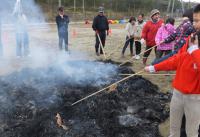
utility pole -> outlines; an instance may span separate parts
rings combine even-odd
[[[182,12],[183,14],[185,10],[184,9],[184,5],[183,0],[181,0],[182,8]]]
[[[168,1],[167,13],[171,13],[170,12],[171,0]]]

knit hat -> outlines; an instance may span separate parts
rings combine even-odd
[[[151,17],[156,14],[161,12],[157,9],[153,9],[151,12]]]
[[[104,7],[99,7],[99,13],[103,13],[104,11]]]

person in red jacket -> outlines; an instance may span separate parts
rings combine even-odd
[[[146,44],[146,50],[147,50],[153,46],[157,45],[156,44],[155,41],[155,37],[158,30],[161,26],[163,24],[163,20],[160,19],[160,14],[159,10],[155,9],[151,11],[151,20],[147,21],[144,27],[143,28],[142,33],[142,37],[141,42],[142,44]],[[151,50],[150,50],[146,52],[145,52],[143,56],[143,64],[146,65],[146,63],[147,59],[151,52]],[[156,49],[155,47],[155,51],[156,53]]]
[[[149,72],[164,71],[176,70],[176,75],[173,81],[173,94],[170,105],[170,136],[168,137],[180,137],[180,133],[182,118],[185,113],[186,121],[186,129],[187,137],[198,137],[198,131],[200,123],[200,32],[200,4],[198,4],[194,9],[193,18],[194,16],[194,27],[196,31],[196,36],[191,35],[189,42],[184,45],[185,51],[180,52],[177,54],[160,63],[153,66],[149,66],[145,67],[145,70]]]

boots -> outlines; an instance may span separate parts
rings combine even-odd
[[[143,65],[145,65],[146,67],[147,58],[144,57],[143,60]]]

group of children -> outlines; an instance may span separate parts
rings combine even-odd
[[[151,11],[151,20],[147,21],[143,27],[140,36],[136,35],[138,25],[134,17],[131,17],[126,27],[127,35],[125,44],[122,51],[122,56],[124,56],[125,49],[130,45],[131,57],[133,54],[133,45],[134,39],[139,39],[139,43],[146,45],[143,57],[143,63],[145,66],[148,57],[154,46],[156,58],[151,64],[151,65],[144,68],[145,71],[152,73],[159,71],[176,71],[176,74],[172,84],[173,88],[173,94],[170,105],[170,133],[169,137],[180,137],[180,132],[182,121],[183,115],[185,115],[186,121],[186,131],[187,137],[198,137],[198,132],[200,125],[200,60],[200,3],[192,9],[187,10],[183,15],[183,20],[180,25],[176,29],[174,26],[175,18],[167,18],[164,22],[159,16],[160,12],[156,9]],[[136,56],[139,54],[136,52]]]
[[[160,62],[170,57],[176,53],[177,53],[180,48],[182,47],[185,42],[185,38],[187,38],[193,31],[194,33],[194,28],[192,24],[192,18],[193,14],[192,9],[187,10],[183,15],[183,20],[181,24],[175,29],[174,22],[175,24],[175,19],[170,17],[168,17],[164,22],[160,17],[160,12],[156,9],[155,9],[151,11],[151,20],[150,20],[146,22],[143,21],[143,14],[139,15],[137,21],[134,17],[130,17],[129,21],[127,24],[125,29],[127,33],[126,37],[126,41],[122,51],[122,57],[124,57],[124,55],[125,51],[129,44],[130,44],[130,48],[131,56],[133,55],[133,44],[135,40],[135,49],[136,49],[135,53],[136,53],[133,57],[136,59],[140,59],[141,45],[146,45],[145,51],[143,57],[143,64],[146,65],[147,59],[150,54],[152,49],[154,48],[156,57],[152,64],[155,64]]]
[[[167,38],[159,43],[166,43],[169,41],[175,40],[175,44],[173,44],[175,47],[173,53],[161,60],[157,62],[152,65],[145,67],[146,72],[167,71],[172,71],[170,70],[176,71],[176,74],[172,84],[173,88],[173,94],[170,105],[170,137],[180,137],[180,133],[182,118],[185,114],[186,122],[186,131],[187,137],[198,137],[198,133],[200,122],[200,108],[199,110],[200,102],[200,44],[200,4],[194,7],[194,9],[190,10],[193,14],[193,16],[187,16],[191,14],[183,14],[184,20],[179,26],[174,33],[173,33]]]
[[[130,17],[130,18],[127,24],[125,29],[127,34],[126,35],[126,41],[122,51],[122,57],[124,57],[124,55],[125,51],[129,44],[130,42],[130,48],[131,56],[133,56],[134,55],[133,52],[133,44],[135,44],[135,53],[137,54],[135,54],[134,58],[136,59],[140,59],[140,56],[139,55],[141,51],[141,42],[140,42],[142,29],[145,23],[143,19],[144,15],[142,14],[141,14],[138,16],[137,23],[135,17]]]

